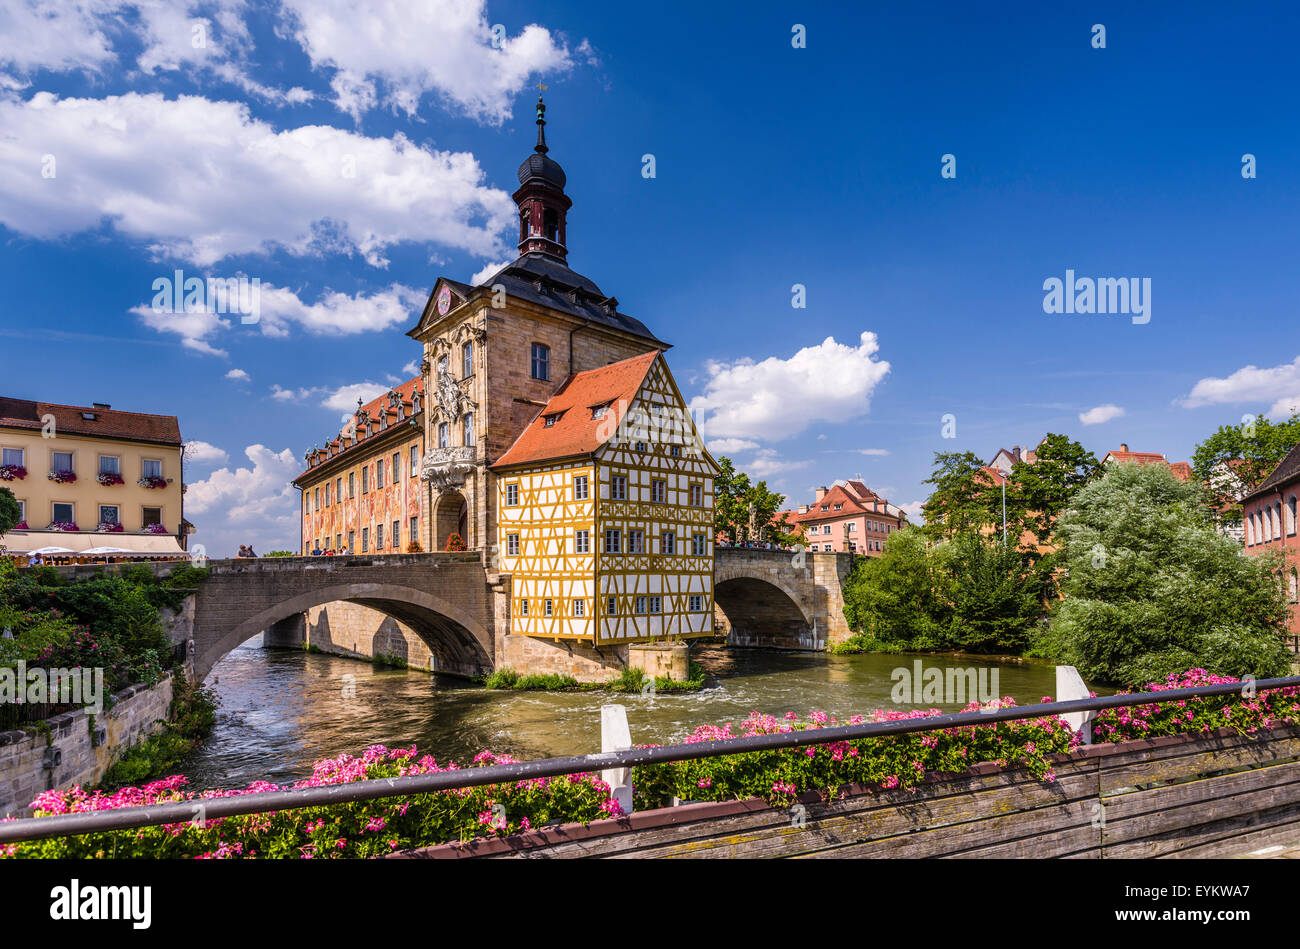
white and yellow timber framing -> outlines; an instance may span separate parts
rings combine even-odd
[[[652,363],[629,406],[619,406],[618,423],[590,454],[497,468],[500,571],[511,576],[510,632],[534,637],[583,640],[601,645],[714,635],[714,481],[719,467],[706,451],[662,355]],[[606,531],[618,531],[618,552],[605,552]],[[633,532],[640,532],[642,552],[628,550]],[[615,497],[614,479],[622,479],[624,497]],[[672,552],[665,550],[664,534],[673,534]],[[585,500],[578,489],[582,477],[587,478]],[[578,532],[587,531],[584,553]],[[574,602],[583,601],[579,617]]]

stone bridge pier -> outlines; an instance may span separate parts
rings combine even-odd
[[[715,561],[715,628],[733,646],[822,650],[851,636],[843,611],[842,582],[852,568],[854,556],[846,553],[778,551],[718,546]]]

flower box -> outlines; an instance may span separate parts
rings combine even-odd
[[[77,481],[77,475],[72,471],[50,471],[47,476],[51,480],[57,483],[73,483]]]
[[[124,479],[121,474],[114,472],[100,472],[97,477],[98,483],[103,486],[111,486],[124,484]]]
[[[0,465],[0,479],[5,481],[22,480],[27,476],[27,472],[26,468],[20,465]]]
[[[98,525],[95,531],[103,533],[116,533],[124,531],[124,527],[121,523],[115,522],[106,522]]]
[[[50,524],[49,530],[65,532],[77,532],[80,530],[78,526],[75,522],[57,521]]]
[[[145,534],[152,534],[159,535],[169,533],[163,524],[149,524],[151,525],[146,525],[141,529],[140,533]]]
[[[166,479],[161,477],[146,476],[139,479],[136,483],[142,487],[152,489],[158,489],[165,488],[167,484]]]
[[[27,524],[24,518],[15,525],[14,530],[23,530],[25,531],[30,529]]]

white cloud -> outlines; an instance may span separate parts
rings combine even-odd
[[[916,500],[908,503],[897,505],[900,509],[906,513],[911,523],[916,524],[921,524],[924,520],[922,511],[925,502],[921,500]]]
[[[1124,408],[1111,404],[1103,404],[1095,407],[1079,414],[1079,419],[1082,424],[1087,425],[1100,424],[1124,416],[1126,413]]]
[[[271,285],[261,285],[255,296],[251,292],[243,295],[246,301],[257,300],[257,324],[242,324],[242,316],[223,317],[213,308],[235,310],[233,305],[219,304],[209,297],[204,308],[196,307],[177,313],[154,308],[153,301],[133,307],[130,312],[138,315],[147,326],[160,332],[174,333],[182,337],[182,345],[202,352],[225,357],[228,353],[211,345],[206,339],[237,325],[253,333],[253,325],[265,337],[288,338],[291,325],[298,325],[312,335],[340,336],[381,330],[412,320],[411,314],[422,306],[424,294],[405,286],[396,284],[370,295],[327,292],[315,303],[305,303],[293,291]],[[241,370],[232,370],[226,378],[247,380],[249,376]],[[159,306],[172,305],[167,293],[168,299]]]
[[[484,283],[490,278],[509,264],[513,262],[514,257],[500,262],[490,263],[486,265],[472,276],[469,281],[471,286],[478,286]]]
[[[186,495],[186,516],[196,527],[194,542],[202,544],[208,557],[233,556],[240,544],[252,544],[257,552],[264,553],[271,549],[296,549],[299,541],[297,492],[290,483],[302,468],[289,448],[276,452],[259,443],[244,449],[252,467],[219,468],[206,479],[189,483]]]
[[[755,449],[759,447],[757,442],[738,438],[720,438],[708,442],[708,450],[715,455],[720,454],[728,455]]]
[[[419,367],[415,359],[413,359],[402,368],[403,373],[407,375],[408,378],[413,377],[419,374]]]
[[[307,126],[280,131],[250,116],[246,105],[187,96],[169,100],[158,94],[113,96],[103,99],[63,99],[40,91],[27,100],[0,97],[0,223],[29,236],[48,239],[99,228],[107,220],[124,236],[147,242],[154,253],[208,266],[233,254],[271,253],[279,247],[293,254],[357,253],[375,267],[387,266],[386,248],[405,241],[432,241],[476,255],[496,257],[504,251],[499,237],[515,220],[515,206],[506,192],[488,187],[472,154],[422,149],[402,136],[375,138],[325,126]],[[55,156],[55,178],[42,178],[44,155]]]
[[[877,448],[871,448],[867,449],[857,449],[857,453],[867,456],[886,456],[890,454],[889,450]]]
[[[1268,401],[1272,403],[1267,413],[1270,417],[1279,418],[1288,416],[1300,408],[1300,356],[1292,363],[1262,369],[1250,364],[1223,378],[1206,377],[1198,381],[1182,404],[1189,408],[1215,404]]]
[[[704,394],[691,401],[691,409],[704,419],[701,429],[706,436],[778,440],[795,434],[817,421],[840,421],[867,413],[873,390],[888,372],[890,363],[874,358],[879,348],[875,333],[862,332],[858,347],[838,343],[829,336],[819,346],[803,348],[788,359],[770,357],[758,363],[746,358],[732,363],[711,362],[706,365],[707,381]]]
[[[473,118],[498,124],[511,116],[511,100],[537,76],[567,70],[573,65],[567,48],[546,29],[533,23],[512,36],[503,34],[496,49],[485,0],[370,0],[361,12],[353,0],[283,0],[291,32],[317,69],[334,70],[330,83],[339,108],[355,117],[379,104],[414,117],[425,94],[437,93],[444,101]],[[588,56],[591,47],[584,43],[579,52]]]
[[[765,449],[758,452],[753,459],[742,465],[737,465],[738,469],[755,478],[764,479],[774,474],[806,467],[811,463],[805,460],[796,461],[788,459],[779,454],[773,449]]]
[[[241,369],[235,368],[227,372],[224,377],[227,379],[238,381],[250,381],[250,377],[248,373]]]
[[[186,462],[201,464],[216,462],[223,463],[227,461],[229,457],[226,451],[208,442],[197,440],[191,440],[186,443],[184,449],[184,457]]]
[[[347,420],[356,411],[358,399],[364,404],[390,391],[391,385],[367,381],[359,383],[342,386],[328,393],[321,403],[323,407],[343,413],[343,419]]]
[[[120,40],[126,38],[126,48],[141,47],[133,65],[145,76],[167,71],[233,83],[246,93],[277,103],[302,103],[313,96],[299,86],[287,91],[270,87],[251,78],[249,56],[254,42],[244,19],[249,8],[245,0],[21,0],[10,0],[0,14],[0,62],[24,76],[42,68],[60,72],[84,70],[98,75],[119,61]]]

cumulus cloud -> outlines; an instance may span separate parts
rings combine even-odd
[[[312,98],[307,90],[297,87],[287,90],[267,86],[252,78],[249,56],[254,43],[245,19],[249,6],[246,0],[10,0],[0,14],[0,63],[24,77],[42,68],[58,72],[83,71],[101,75],[110,66],[122,63],[120,49],[140,49],[133,63],[143,75],[183,71],[187,76],[233,83],[246,93],[277,103],[296,103]]]
[[[227,372],[224,377],[227,379],[237,381],[250,381],[250,377],[247,372],[241,369],[235,368]]]
[[[240,544],[251,543],[261,554],[270,549],[295,549],[299,541],[297,492],[289,482],[300,473],[301,466],[289,448],[276,452],[259,443],[247,447],[244,453],[250,463],[249,467],[219,468],[205,479],[189,483],[186,495],[186,517],[197,526],[193,541],[202,544],[208,557],[232,556]]]
[[[757,442],[738,438],[721,438],[709,441],[707,446],[709,451],[714,454],[730,455],[755,449],[759,447]]]
[[[147,243],[153,253],[207,266],[232,255],[286,251],[292,254],[357,253],[375,267],[387,266],[386,249],[401,242],[432,241],[476,255],[494,258],[504,252],[499,237],[514,222],[515,207],[507,193],[484,185],[484,174],[473,154],[421,149],[401,135],[379,139],[321,125],[278,131],[251,116],[246,105],[187,96],[169,100],[158,94],[130,94],[99,99],[63,99],[40,91],[27,100],[0,97],[0,223],[25,235],[45,240],[98,228],[106,221],[124,236]],[[47,154],[54,157],[54,178],[41,177]]]
[[[191,440],[184,445],[184,461],[199,464],[216,462],[223,463],[227,461],[229,457],[226,451],[210,443],[199,440]]]
[[[805,460],[793,460],[779,454],[773,449],[762,449],[752,459],[740,467],[753,478],[766,478],[774,474],[806,467],[811,463]]]
[[[271,388],[271,398],[280,401],[317,401],[321,407],[340,412],[342,421],[350,421],[357,408],[358,399],[364,404],[390,391],[394,387],[389,384],[366,381],[337,387],[284,388],[274,383]]]
[[[510,259],[498,262],[488,264],[471,276],[469,282],[471,286],[480,286],[514,260],[514,257]]]
[[[773,356],[758,362],[745,358],[732,363],[708,362],[704,394],[691,401],[691,410],[703,419],[701,430],[706,437],[778,440],[794,435],[816,421],[842,421],[868,412],[871,394],[890,369],[889,363],[875,357],[879,347],[875,333],[862,332],[857,346],[838,343],[829,336],[818,346],[803,348],[786,360]]]
[[[920,500],[916,500],[908,503],[897,505],[900,509],[906,513],[910,522],[914,524],[918,524],[923,523],[924,519],[923,514],[924,501]]]
[[[1269,368],[1260,368],[1250,364],[1223,378],[1207,377],[1198,381],[1182,403],[1185,407],[1192,408],[1215,404],[1254,402],[1272,402],[1267,414],[1274,418],[1286,417],[1300,409],[1300,356],[1293,362]]]
[[[1079,419],[1082,424],[1087,425],[1100,424],[1124,416],[1126,413],[1124,408],[1111,404],[1103,404],[1095,407],[1079,414]]]
[[[532,82],[533,77],[568,70],[573,64],[567,48],[548,30],[533,23],[512,36],[504,32],[494,35],[485,0],[373,0],[366,4],[360,26],[355,0],[285,0],[284,7],[292,34],[317,69],[332,71],[331,85],[338,108],[356,117],[379,105],[414,116],[424,95],[431,93],[470,117],[498,124],[510,116],[512,99]],[[590,54],[590,44],[583,44],[581,55]]]
[[[406,286],[396,284],[370,295],[327,292],[315,303],[306,303],[293,291],[271,285],[261,285],[255,293],[240,294],[247,301],[256,300],[256,324],[242,324],[243,315],[223,316],[219,311],[233,312],[238,308],[224,302],[220,293],[206,297],[202,305],[195,304],[177,313],[166,308],[173,305],[169,292],[159,295],[164,298],[157,308],[154,301],[131,308],[130,312],[140,317],[145,324],[156,331],[180,335],[183,346],[213,355],[226,356],[227,352],[212,345],[208,340],[235,326],[270,337],[283,338],[290,336],[291,326],[298,326],[312,335],[341,336],[382,330],[409,321],[423,303],[424,294]],[[241,370],[232,370],[225,378],[247,380],[249,376]]]

